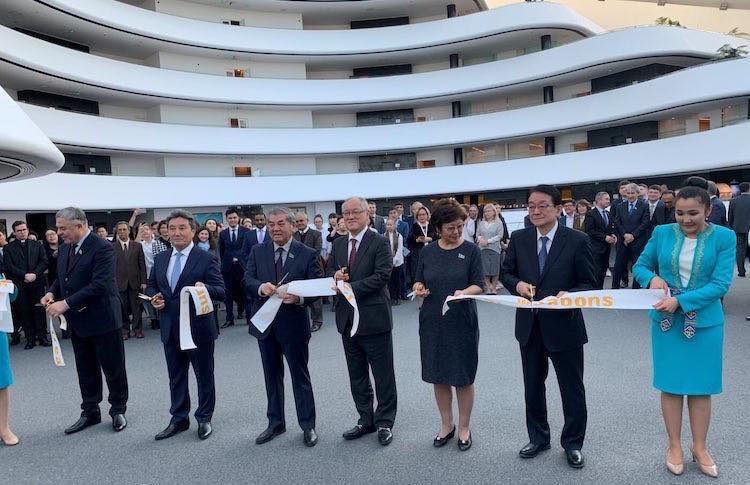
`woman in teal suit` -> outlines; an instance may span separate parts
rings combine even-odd
[[[10,402],[9,387],[13,382],[13,378],[10,364],[9,345],[6,332],[0,332],[0,442],[7,446],[11,446],[16,445],[19,441],[18,439],[9,428],[9,408]],[[0,273],[0,279],[5,280],[4,276]],[[14,299],[14,295],[11,295],[10,299]]]
[[[667,453],[667,468],[677,476],[684,471],[681,438],[683,396],[687,396],[692,436],[692,452],[703,473],[714,477],[718,476],[718,469],[706,447],[706,438],[710,421],[711,395],[722,392],[722,357],[724,316],[721,300],[728,290],[732,280],[736,237],[729,229],[706,222],[710,209],[710,198],[704,188],[686,187],[677,192],[675,208],[676,223],[657,226],[642,254],[633,268],[633,275],[643,287],[665,290],[665,297],[656,304],[650,314],[652,326],[653,386],[662,391],[661,406],[669,441]]]

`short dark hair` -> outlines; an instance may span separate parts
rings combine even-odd
[[[337,218],[338,216],[338,214],[334,213],[329,213],[328,217],[329,219],[333,218]]]
[[[648,187],[649,190],[656,190],[660,192],[661,194],[662,190],[662,189],[660,185],[656,184],[653,184]]]
[[[530,189],[528,194],[530,197],[532,193],[540,193],[548,195],[551,197],[554,206],[562,205],[562,197],[560,191],[555,187],[551,185],[542,184],[534,187]]]
[[[239,212],[236,207],[231,207],[226,210],[224,215],[227,216],[228,216],[233,213],[238,215],[239,217]]]
[[[707,191],[708,189],[708,182],[705,178],[697,176],[691,176],[686,179],[684,184],[684,188],[689,187],[697,187]]]
[[[741,192],[746,192],[750,191],[750,182],[743,182],[739,184],[739,188]]]
[[[15,231],[18,226],[22,225],[26,225],[28,224],[24,221],[16,220],[12,225],[12,229]]]
[[[392,212],[393,211],[399,212],[398,211],[398,210],[395,206],[393,207],[392,207],[388,209],[388,213]]]
[[[571,203],[570,204],[576,205],[576,201],[572,199],[568,198],[564,199],[562,201],[563,206],[565,204]]]
[[[669,189],[661,193],[662,198],[665,195],[670,195],[674,196],[675,194],[676,193],[672,190],[669,190]]]
[[[676,195],[676,199],[688,199],[693,198],[697,199],[708,209],[711,205],[709,193],[704,188],[696,186],[687,186],[680,189],[679,190]]]
[[[157,231],[160,231],[161,227],[168,224],[166,220],[162,220],[158,222]]]
[[[176,209],[171,211],[167,218],[165,222],[166,222],[167,226],[171,220],[178,218],[182,218],[187,220],[192,230],[197,230],[198,228],[195,218],[191,212],[184,210],[180,209]]]
[[[404,204],[401,202],[397,202],[395,203],[394,204],[394,208],[398,206],[404,207]]]
[[[461,207],[455,199],[451,198],[442,198],[433,204],[433,208],[430,221],[435,228],[439,231],[441,230],[443,225],[458,220],[464,221],[466,219],[467,215],[466,211]]]

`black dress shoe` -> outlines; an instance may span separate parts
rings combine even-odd
[[[44,336],[38,339],[38,344],[43,347],[50,347],[53,345],[52,344],[47,336]]]
[[[312,429],[304,431],[303,439],[305,446],[310,447],[312,447],[316,445],[318,441],[318,437],[314,429]]]
[[[286,431],[285,425],[280,425],[275,427],[270,427],[270,426],[259,435],[258,436],[255,441],[256,444],[263,444],[273,439]]]
[[[24,347],[25,350],[32,349],[35,347],[35,343],[32,341],[27,341],[27,342]]]
[[[444,446],[449,441],[454,438],[456,429],[455,424],[452,430],[446,435],[444,437],[440,437],[439,434],[434,438],[433,442],[433,446],[437,448]]]
[[[322,326],[322,322],[314,322],[311,327],[311,332],[317,332]]]
[[[386,446],[392,442],[393,436],[392,432],[390,428],[380,427],[378,430],[378,439],[381,445]]]
[[[531,442],[527,444],[519,451],[519,455],[523,458],[532,458],[538,455],[541,451],[550,450],[550,443],[542,444],[535,444]]]
[[[472,445],[472,440],[471,431],[468,438],[465,442],[459,438],[457,442],[457,445],[460,451],[466,451],[470,449]]]
[[[565,452],[568,463],[570,467],[575,468],[582,468],[584,465],[584,458],[580,450],[566,450]]]
[[[11,337],[9,345],[14,346],[14,345],[18,345],[20,342],[20,336],[18,333],[15,333],[11,334]]]
[[[81,416],[76,423],[64,430],[64,434],[71,434],[79,432],[86,428],[101,423],[101,415],[96,415],[94,416]]]
[[[170,424],[162,431],[155,436],[155,440],[161,440],[169,438],[190,428],[190,424],[189,420],[185,420],[178,422],[174,423],[170,422]]]
[[[124,430],[126,428],[127,424],[124,414],[115,414],[112,418],[112,423],[113,429],[117,432]]]
[[[198,424],[198,435],[199,439],[204,440],[208,438],[212,433],[212,427],[210,422],[204,422]]]
[[[375,432],[376,430],[375,426],[357,424],[351,429],[343,433],[343,438],[347,440],[352,440],[357,439],[367,434]]]
[[[231,326],[234,326],[234,322],[232,321],[226,321],[225,323],[219,327],[223,329]]]

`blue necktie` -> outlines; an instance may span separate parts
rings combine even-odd
[[[233,244],[236,240],[236,236],[235,231],[233,228],[231,231],[231,241]]]
[[[602,210],[601,213],[606,227],[607,225],[608,227],[608,217],[607,212],[606,210]]]
[[[629,204],[629,208],[628,212],[631,216],[635,208],[633,203],[631,203]]]
[[[183,256],[181,252],[177,252],[175,255],[175,259],[174,264],[171,275],[171,279],[170,286],[172,291],[174,292],[179,278],[181,273],[181,266],[180,261],[182,256]]]
[[[542,273],[545,265],[546,259],[548,255],[547,247],[546,245],[549,239],[547,236],[542,236],[540,239],[542,244],[541,248],[538,254],[539,272]]]

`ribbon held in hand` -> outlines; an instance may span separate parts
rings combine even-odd
[[[180,311],[179,330],[180,350],[191,350],[197,348],[192,338],[190,319],[190,301],[192,296],[193,305],[197,316],[205,315],[214,311],[214,307],[206,287],[188,286],[190,287],[183,287],[180,293]]]
[[[0,332],[10,333],[14,332],[14,328],[10,303],[10,298],[15,290],[15,286],[10,280],[2,279],[0,281]]]

